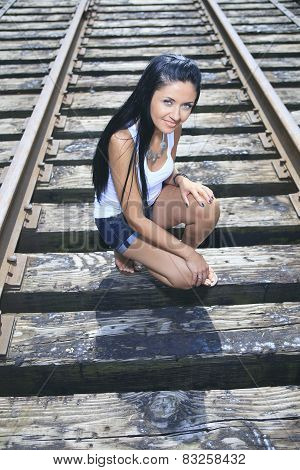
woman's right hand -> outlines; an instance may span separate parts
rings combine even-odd
[[[192,272],[193,278],[192,282],[195,287],[199,286],[205,282],[209,275],[209,266],[202,255],[201,255],[195,251],[193,251],[186,259],[186,263],[191,272]]]

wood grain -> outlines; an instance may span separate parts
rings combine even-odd
[[[169,306],[152,308],[149,304],[145,309],[135,308],[133,304],[128,311],[121,302],[116,311],[99,303],[93,310],[40,313],[18,313],[16,326],[9,355],[0,365],[1,385],[1,396],[43,395],[85,393],[99,393],[131,391],[192,389],[203,390],[218,388],[242,388],[268,386],[299,385],[300,341],[299,302],[277,303],[261,303],[221,306]]]
[[[207,242],[208,244],[212,243],[216,246],[223,246],[235,244],[242,245],[252,245],[264,243],[291,243],[292,239],[296,243],[300,243],[299,234],[299,220],[295,211],[291,205],[289,197],[284,195],[256,197],[232,197],[219,199],[221,214],[217,226]],[[37,229],[23,229],[18,245],[19,251],[29,253],[33,252],[66,251],[99,251],[104,248],[99,241],[98,230],[94,222],[93,211],[93,203],[63,204],[47,204],[42,204],[42,209]],[[185,224],[180,224],[167,230],[181,240]]]
[[[126,276],[118,273],[114,265],[113,251],[84,253],[49,253],[28,255],[27,264],[21,288],[16,289],[6,287],[2,300],[2,308],[3,312],[26,311],[38,311],[94,309],[97,304],[105,308],[118,308],[122,306],[129,309],[151,307],[193,305],[200,303],[204,305],[223,304],[221,305],[276,301],[280,302],[300,300],[299,279],[299,245],[294,245],[264,245],[245,247],[234,246],[197,250],[213,268],[219,277],[219,282],[213,289],[202,286],[189,290],[169,288],[150,275],[145,267],[141,272]]]
[[[134,393],[78,394],[69,396],[33,397],[9,397],[0,399],[1,416],[0,449],[53,449],[57,450],[144,449],[186,450],[197,449],[215,450],[228,449],[267,450],[278,449],[298,450],[300,441],[299,424],[300,395],[299,387],[293,386],[266,387],[238,390],[180,391],[155,391]]]

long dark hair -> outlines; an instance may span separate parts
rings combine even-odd
[[[196,62],[181,55],[169,54],[165,54],[153,58],[145,69],[134,90],[127,100],[112,117],[102,133],[97,145],[93,160],[92,171],[93,169],[93,182],[97,198],[100,203],[102,193],[106,190],[109,176],[109,163],[108,146],[111,136],[119,130],[127,128],[138,121],[137,134],[121,198],[121,205],[123,200],[125,190],[132,165],[134,165],[133,174],[135,170],[135,162],[138,161],[139,168],[142,187],[142,199],[144,209],[147,205],[148,191],[145,175],[144,166],[145,155],[149,147],[154,130],[154,125],[150,113],[150,105],[154,92],[164,86],[176,81],[187,82],[191,82],[194,86],[197,93],[196,99],[192,108],[193,111],[199,99],[201,82],[201,73]]]

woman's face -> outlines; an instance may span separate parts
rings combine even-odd
[[[176,81],[164,86],[158,90],[155,91],[150,104],[150,109],[151,117],[156,128],[162,132],[167,133],[173,132],[175,128],[188,119],[195,101],[197,94],[194,85],[190,82],[186,82]]]

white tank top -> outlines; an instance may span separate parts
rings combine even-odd
[[[150,171],[145,157],[144,162],[144,167],[148,190],[148,204],[152,205],[162,190],[162,183],[172,174],[174,167],[174,161],[171,154],[171,151],[174,145],[174,131],[167,135],[168,142],[167,155],[167,159],[163,166],[157,171]],[[114,216],[122,212],[122,208],[119,201],[111,174],[110,167],[109,170],[109,176],[106,190],[101,195],[101,199],[100,204],[95,195],[94,202],[94,218],[101,218]],[[137,133],[137,129],[135,124],[134,124],[128,128],[135,142]],[[141,183],[140,172],[137,164],[137,171],[140,188],[142,188]]]

